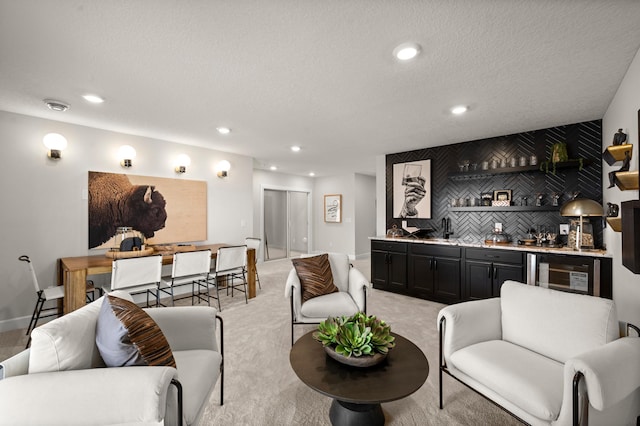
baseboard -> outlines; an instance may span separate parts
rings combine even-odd
[[[0,332],[10,331],[23,328],[26,329],[28,326],[31,318],[30,314],[29,316],[25,316],[3,320],[0,321]],[[49,318],[46,318],[38,322],[40,324],[54,318],[53,317]]]

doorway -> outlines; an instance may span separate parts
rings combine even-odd
[[[309,207],[310,197],[308,192],[282,189],[263,188],[263,233],[264,249],[263,253],[265,261],[294,257],[308,253],[309,247],[309,226],[310,222],[309,215]]]

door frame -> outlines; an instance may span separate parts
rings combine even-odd
[[[259,226],[260,236],[264,245],[264,194],[265,190],[287,191],[286,201],[287,199],[287,214],[289,214],[290,204],[289,192],[300,192],[307,193],[307,224],[308,252],[311,252],[311,248],[313,247],[313,236],[312,232],[313,226],[313,211],[312,207],[313,203],[313,190],[306,188],[300,188],[267,184],[261,184],[260,189],[260,215]],[[289,222],[289,217],[287,217],[286,238],[286,250],[287,258],[289,258],[290,246],[289,241],[290,237]],[[266,246],[262,251],[262,261],[264,261],[264,256],[266,252]]]

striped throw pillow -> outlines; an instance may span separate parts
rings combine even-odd
[[[312,298],[323,295],[339,291],[334,283],[328,255],[327,253],[317,256],[291,259],[302,286],[302,304]]]
[[[104,299],[96,326],[96,345],[107,367],[119,367],[137,365],[162,366],[170,366],[175,368],[176,364],[169,344],[157,323],[143,310],[132,302],[108,294]]]

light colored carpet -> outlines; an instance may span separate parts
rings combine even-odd
[[[331,399],[310,389],[298,379],[289,364],[290,336],[290,315],[289,300],[284,297],[284,285],[292,262],[286,259],[258,264],[262,288],[255,299],[250,300],[248,306],[237,295],[231,300],[222,297],[222,316],[224,320],[225,348],[225,401],[223,406],[219,406],[219,383],[202,418],[202,425],[330,425],[328,415]],[[445,376],[445,405],[443,410],[438,409],[438,337],[436,325],[437,314],[443,305],[374,289],[368,301],[368,313],[374,314],[388,322],[394,331],[412,341],[423,350],[430,364],[430,373],[427,381],[419,390],[409,397],[382,405],[388,425],[519,425],[514,418],[453,379]],[[353,262],[366,276],[370,275],[369,260]],[[313,330],[316,326],[296,326],[296,337]]]

